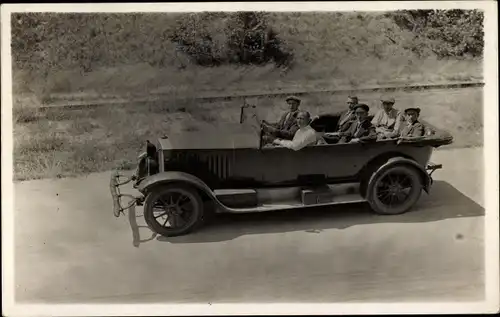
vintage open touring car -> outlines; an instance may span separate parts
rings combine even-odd
[[[261,129],[260,136],[243,124],[245,105],[241,109],[241,131],[235,133],[219,132],[186,132],[176,137],[168,136],[159,138],[155,145],[147,140],[146,151],[139,156],[137,169],[131,177],[121,182],[120,177],[126,177],[117,171],[112,174],[110,184],[114,213],[117,217],[126,209],[135,204],[143,206],[145,221],[152,231],[162,236],[174,236],[187,234],[216,212],[243,213],[290,209],[364,202],[376,213],[384,215],[394,215],[406,212],[419,200],[422,190],[428,193],[432,184],[431,173],[442,166],[429,162],[434,148],[452,143],[453,138],[450,134],[421,120],[431,132],[421,139],[401,143],[394,139],[384,140],[369,143],[321,144],[306,147],[298,151],[280,147],[263,147]],[[317,131],[328,132],[336,130],[339,114],[318,116],[310,125]],[[140,195],[134,197],[127,207],[122,205],[121,197],[130,196],[121,194],[119,187],[131,182]]]

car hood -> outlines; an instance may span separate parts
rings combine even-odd
[[[240,129],[237,131],[229,131],[222,129],[212,129],[214,130],[202,131],[188,131],[169,135],[158,140],[159,147],[163,150],[191,150],[198,149],[202,150],[207,149],[246,149],[244,148],[258,149],[260,142],[259,133],[251,129]]]

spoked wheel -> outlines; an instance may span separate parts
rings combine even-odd
[[[408,211],[419,199],[423,188],[419,173],[413,168],[406,166],[395,166],[385,171],[375,179],[373,181],[373,186],[371,186],[371,195],[369,202],[374,211],[379,214],[392,215],[404,213]]]
[[[203,203],[198,193],[190,187],[177,185],[168,185],[160,188],[149,194],[146,198],[144,206],[144,214],[145,220],[152,231],[164,236],[176,236],[186,234],[195,228],[201,221],[203,217]]]

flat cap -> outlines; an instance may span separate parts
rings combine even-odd
[[[414,111],[418,113],[416,114],[420,114],[421,109],[417,107],[408,107],[410,108],[406,108],[404,111],[404,113],[409,113],[407,112]]]
[[[351,100],[357,103],[359,102],[357,101],[359,101],[357,96],[353,96],[351,95],[346,99]]]
[[[370,109],[368,105],[361,103],[362,104],[358,104],[354,107],[354,111],[355,110],[359,108],[360,108],[364,109],[367,112],[369,112],[369,108]]]
[[[387,96],[383,96],[380,100],[381,100],[381,102],[385,103],[389,103],[393,104],[395,103],[395,99],[392,97]]]
[[[295,96],[291,95],[293,96],[289,96],[285,99],[287,100],[285,101],[294,100],[298,102],[301,102],[301,99],[299,97]]]

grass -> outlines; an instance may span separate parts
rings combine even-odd
[[[240,101],[195,104],[192,100],[181,104],[161,104],[131,105],[124,107],[112,106],[75,110],[52,109],[44,112],[38,110],[31,112],[22,106],[15,107],[14,116],[16,122],[14,126],[14,174],[16,180],[73,176],[119,168],[128,169],[134,166],[137,155],[144,150],[145,139],[153,140],[166,134],[174,136],[187,131],[196,131],[202,136],[204,131],[218,127],[225,133],[230,133],[238,128]],[[482,88],[415,92],[395,92],[396,107],[401,109],[408,106],[418,106],[422,108],[422,118],[451,132],[455,138],[454,147],[480,146],[483,142],[482,97]],[[340,94],[316,94],[304,99],[301,107],[315,114],[343,109],[346,95]],[[258,104],[261,118],[275,121],[286,107],[282,98],[256,98],[247,102]],[[373,112],[377,107],[379,94],[374,93],[358,94],[360,101],[369,104]]]
[[[275,91],[281,88],[291,88],[306,89],[321,86],[329,87],[344,86],[359,87],[363,86],[420,83],[482,81],[482,60],[440,60],[434,59],[416,60],[406,56],[384,60],[380,60],[372,58],[344,60],[336,64],[323,64],[298,66],[285,73],[274,68],[270,65],[263,67],[237,66],[223,66],[216,68],[204,68],[192,66],[181,71],[174,67],[157,68],[144,64],[111,68],[102,68],[90,73],[83,75],[76,71],[55,72],[49,76],[44,83],[47,93],[40,95],[43,100],[49,99],[50,94],[59,93],[74,95],[96,95],[117,94],[125,96],[142,96],[152,93],[160,93],[170,95],[197,95],[204,92],[229,94],[240,91]],[[14,76],[21,77],[30,75],[19,72]]]
[[[137,155],[144,149],[145,140],[190,131],[203,135],[203,131],[219,126],[228,134],[238,128],[240,101],[197,104],[194,99],[161,103],[135,104],[75,110],[52,109],[43,112],[37,105],[50,99],[51,94],[67,94],[66,98],[118,94],[125,97],[142,96],[158,92],[174,98],[176,95],[195,97],[197,95],[208,92],[230,94],[235,92],[275,91],[283,88],[305,90],[351,86],[353,90],[362,86],[392,85],[392,84],[426,84],[435,82],[483,81],[482,59],[436,59],[432,55],[420,59],[407,48],[413,43],[414,35],[397,27],[392,20],[378,13],[270,13],[269,22],[278,33],[285,46],[294,52],[294,65],[285,72],[270,65],[260,67],[225,65],[208,69],[190,64],[182,56],[179,60],[174,57],[174,45],[161,36],[165,30],[173,27],[171,15],[140,14],[135,17],[137,24],[129,23],[131,18],[118,14],[106,22],[101,17],[92,17],[106,28],[107,36],[100,33],[93,40],[84,36],[89,28],[79,28],[75,20],[67,23],[73,30],[52,29],[55,35],[48,46],[61,67],[47,73],[30,73],[13,67],[13,94],[14,98],[14,168],[16,180],[33,179],[33,178],[60,177],[103,171],[118,167],[129,168],[134,165]],[[423,109],[422,116],[433,124],[443,127],[455,136],[455,147],[482,145],[482,89],[412,92],[398,92],[394,94],[397,100],[396,107],[419,106]],[[343,109],[346,95],[316,94],[305,99],[302,106],[314,114]],[[255,98],[252,102],[260,106],[262,119],[276,120],[285,105],[282,98]],[[362,101],[373,107],[377,107],[378,93],[358,95]],[[93,57],[92,72],[82,73],[77,70],[81,61]],[[80,59],[69,53],[77,52],[76,47],[92,48]],[[152,67],[149,63],[159,56],[166,61],[163,67]],[[212,28],[212,35],[223,35],[217,22],[206,27]],[[183,69],[177,68],[182,58],[188,67]],[[49,21],[68,19],[58,15]]]

